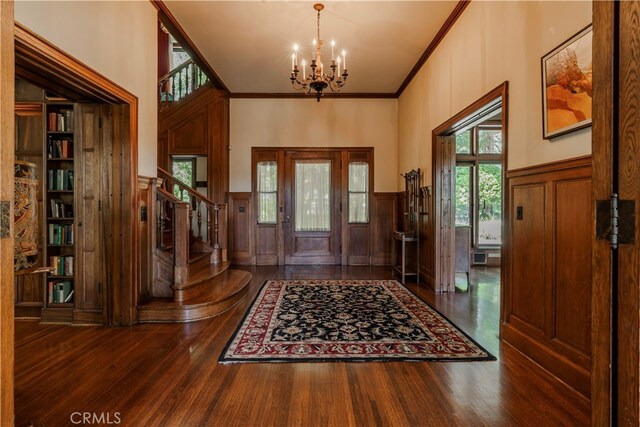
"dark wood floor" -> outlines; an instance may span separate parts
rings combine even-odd
[[[264,280],[272,278],[390,278],[389,268],[347,267],[263,267],[254,270],[249,297],[233,309],[216,318],[189,324],[149,324],[126,328],[75,327],[20,321],[16,323],[16,425],[40,424],[48,426],[70,425],[70,415],[75,412],[109,413],[112,421],[118,412],[123,425],[196,426],[283,426],[298,425],[373,426],[569,426],[588,425],[588,402],[511,348],[500,344],[498,339],[499,289],[496,269],[473,271],[471,292],[438,296],[414,285],[408,286],[499,358],[492,362],[437,362],[289,363],[219,365],[217,359]]]

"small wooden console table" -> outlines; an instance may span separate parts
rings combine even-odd
[[[392,258],[394,265],[394,269],[401,277],[401,282],[404,286],[406,280],[406,276],[415,276],[417,281],[419,281],[418,274],[420,267],[418,248],[418,239],[415,232],[411,231],[406,232],[400,231],[394,231],[393,236]],[[409,265],[408,249],[407,245],[413,245],[415,248],[415,266]],[[401,247],[400,252],[401,256],[398,260],[397,246]]]

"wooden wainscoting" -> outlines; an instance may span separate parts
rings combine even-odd
[[[253,235],[256,225],[251,192],[234,192],[229,194],[230,257],[232,264],[241,265],[277,265],[276,235],[278,230],[279,224],[258,227],[258,236]],[[349,244],[348,249],[352,256],[350,264],[363,249],[356,245],[371,240],[371,250],[370,261],[372,265],[391,265],[392,242],[391,237],[393,231],[398,229],[398,193],[392,193],[373,193],[370,218],[370,236],[357,236],[359,229],[354,230],[348,240]],[[363,258],[367,255],[363,255],[354,263],[362,264]],[[426,267],[422,273],[429,275],[430,269]],[[428,251],[424,251],[425,261],[428,256]],[[429,242],[429,238],[425,236],[425,242]]]
[[[586,397],[590,395],[591,311],[591,240],[592,218],[591,181],[591,156],[507,172],[509,199],[508,245],[510,254],[507,265],[501,333],[504,341],[518,349]]]
[[[392,235],[393,231],[397,230],[401,223],[398,217],[398,207],[399,193],[391,192],[385,193],[379,192],[374,194],[371,214],[372,228],[372,242],[371,265],[392,265]]]
[[[433,283],[434,277],[433,267],[434,259],[434,230],[431,195],[427,200],[421,200],[421,212],[427,213],[421,217],[420,241],[420,275],[422,283],[426,283],[430,288],[434,289]],[[394,209],[393,216],[394,225],[392,230],[404,231],[408,229],[407,218],[403,213],[406,209],[405,204],[405,191],[395,193],[377,193],[384,194],[395,195],[393,206]],[[392,265],[391,252],[391,238],[389,233],[389,241],[386,247],[388,250],[388,260],[383,263],[374,265]],[[380,230],[382,233],[387,225],[382,224]]]
[[[139,303],[151,299],[153,292],[154,264],[154,259],[153,255],[156,245],[155,220],[155,195],[154,190],[158,184],[158,178],[144,177],[140,176],[138,179],[138,202],[141,210],[139,216],[139,239],[141,248],[138,291]]]
[[[229,202],[230,260],[233,264],[240,265],[253,265],[256,263],[254,250],[255,242],[254,244],[253,232],[255,225],[255,216],[253,213],[252,192],[235,192],[229,194]]]

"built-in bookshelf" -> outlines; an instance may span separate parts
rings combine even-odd
[[[46,257],[48,265],[54,269],[47,277],[45,289],[45,307],[49,309],[73,309],[75,277],[75,244],[74,209],[75,198],[74,175],[75,171],[74,156],[74,104],[57,101],[55,102],[45,102],[45,126],[46,134],[45,151],[46,163],[45,167],[46,187]]]

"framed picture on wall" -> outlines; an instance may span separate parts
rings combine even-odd
[[[543,139],[551,139],[585,127],[591,126],[592,116],[592,26],[589,25],[541,58],[542,79]]]

